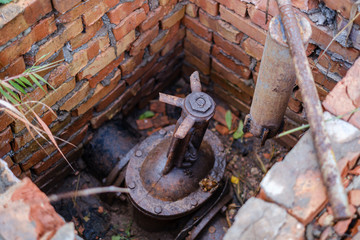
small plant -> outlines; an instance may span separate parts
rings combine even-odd
[[[239,123],[237,128],[233,134],[233,137],[234,139],[238,139],[242,138],[244,134],[243,129],[243,121],[241,120],[239,120]],[[231,133],[232,127],[232,114],[230,110],[227,110],[225,115],[225,119],[227,127]]]
[[[54,136],[49,128],[43,120],[34,111],[33,107],[30,107],[30,103],[42,104],[52,113],[56,115],[50,107],[38,101],[31,101],[23,102],[20,97],[21,94],[27,96],[27,88],[36,86],[45,91],[41,83],[41,82],[48,85],[55,90],[45,79],[38,74],[39,72],[53,68],[58,65],[59,61],[58,61],[40,66],[36,66],[36,63],[31,67],[21,74],[3,79],[0,79],[0,111],[4,111],[11,117],[24,123],[25,126],[33,139],[37,142],[36,135],[38,135],[42,138],[46,139],[47,136],[63,157],[67,161],[71,168],[75,171],[62,152],[57,144],[56,139],[66,142],[74,146],[74,145],[68,142]],[[33,116],[35,123],[27,118]]]
[[[153,117],[154,115],[155,117],[155,113],[151,111],[146,111],[139,116],[139,120],[141,120]]]
[[[130,222],[128,226],[125,230],[123,235],[116,235],[112,236],[111,240],[129,240],[133,238],[132,236],[131,238],[131,232],[132,222]]]

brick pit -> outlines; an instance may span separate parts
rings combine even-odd
[[[82,148],[91,136],[91,130],[98,128],[117,114],[127,115],[135,107],[143,108],[151,99],[156,98],[159,91],[169,86],[181,77],[187,79],[193,71],[198,70],[206,90],[218,96],[231,105],[234,110],[245,114],[249,111],[261,61],[268,25],[265,20],[266,0],[195,0],[185,1],[171,0],[127,1],[105,0],[101,1],[61,0],[21,0],[0,7],[0,78],[19,74],[36,62],[47,63],[64,59],[60,66],[40,73],[56,90],[44,86],[46,94],[38,88],[33,89],[21,99],[40,101],[51,107],[58,116],[53,115],[39,104],[34,109],[49,126],[54,134],[76,145],[77,149],[65,144],[59,145],[70,161],[75,161],[82,153]],[[356,19],[348,41],[340,38],[333,42],[324,56],[316,62],[336,32],[348,22],[352,1],[326,0],[320,4],[317,0],[293,0],[295,9],[310,20],[313,33],[307,51],[320,99],[324,100],[327,95],[346,74],[359,55],[360,45],[359,30],[360,18]],[[42,189],[47,189],[53,182],[61,180],[71,169],[52,145],[42,139],[38,139],[47,153],[35,142],[23,124],[2,113],[0,117],[0,158],[4,159],[18,178],[29,177]],[[306,123],[301,94],[298,87],[294,87],[285,118],[285,131]],[[294,146],[302,133],[288,135],[280,140],[284,145]],[[268,19],[278,14],[276,2],[271,0],[269,4]],[[339,110],[328,110],[335,114],[344,112]]]

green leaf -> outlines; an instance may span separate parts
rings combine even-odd
[[[227,110],[226,114],[225,115],[225,119],[227,126],[229,130],[230,131],[232,127],[232,114],[230,110]]]
[[[146,111],[139,116],[139,120],[150,118],[154,116],[156,114],[154,112],[150,111]]]
[[[33,86],[30,81],[26,78],[22,76],[18,78],[24,83],[31,87]]]
[[[15,89],[24,94],[26,94],[26,93],[23,88],[18,85],[18,84],[11,80],[9,82]]]
[[[46,92],[39,82],[33,75],[29,75],[29,76],[33,82],[45,92]]]
[[[15,104],[19,104],[19,102],[18,102],[11,96],[5,91],[4,91],[2,87],[0,85],[0,92],[3,96],[14,104],[17,105]]]
[[[16,78],[14,80],[18,83],[25,88],[27,87],[20,79]]]
[[[243,121],[241,120],[240,119],[238,127],[234,134],[233,133],[233,137],[234,139],[238,139],[240,138],[244,135],[243,128]]]
[[[6,91],[11,95],[20,103],[21,101],[19,97],[16,93],[12,91],[12,89],[7,88],[9,87],[3,86]]]
[[[0,4],[6,4],[11,2],[14,0],[0,0]]]
[[[111,240],[121,240],[121,236],[119,235],[115,235],[117,236],[113,236],[112,235]]]
[[[41,81],[48,85],[54,90],[56,90],[52,87],[54,86],[52,86],[42,77],[36,73],[33,73],[34,76]]]

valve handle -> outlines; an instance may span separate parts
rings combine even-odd
[[[190,130],[193,126],[196,120],[189,115],[181,122],[181,123],[179,127],[176,130],[176,131],[173,136],[176,138],[181,139],[185,138],[185,137]],[[184,105],[185,99],[183,98],[162,93],[159,93],[159,100],[162,102],[175,106],[180,107],[184,110]],[[190,77],[190,83],[191,91],[192,93],[197,92],[201,92],[202,89],[199,74],[196,70]]]

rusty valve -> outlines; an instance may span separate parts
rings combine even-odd
[[[179,167],[189,167],[197,158],[197,154],[209,122],[215,111],[215,102],[209,95],[201,91],[201,84],[198,72],[196,70],[190,77],[191,93],[185,98],[181,98],[161,93],[160,94],[160,101],[182,108],[182,112],[181,116],[178,120],[172,137],[170,146],[168,150],[167,157],[168,158],[165,166],[163,170],[163,174],[169,173],[174,166]]]

